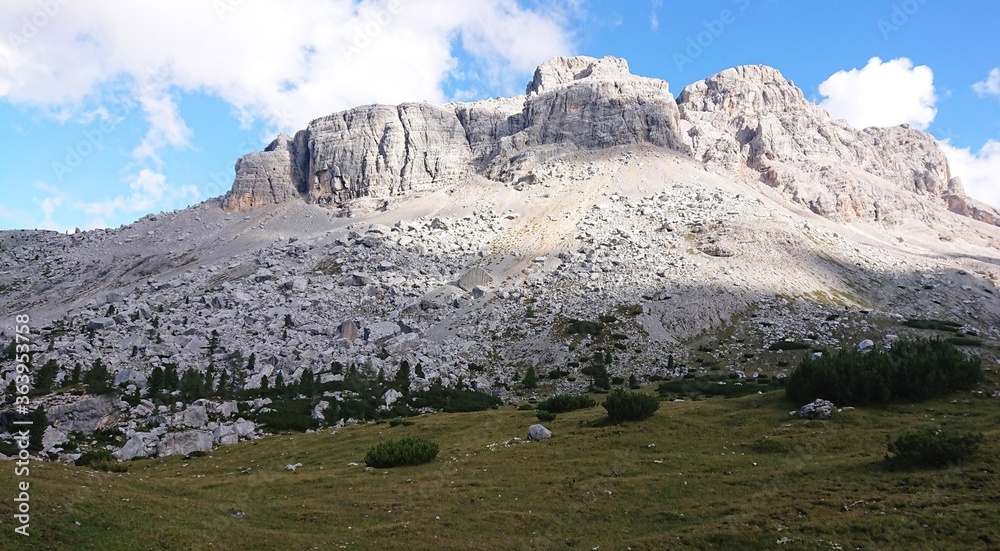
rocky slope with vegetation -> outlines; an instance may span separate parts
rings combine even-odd
[[[472,409],[548,395],[663,380],[708,382],[729,388],[782,379],[811,350],[890,345],[900,337],[939,334],[993,363],[997,338],[1000,229],[992,224],[997,211],[966,198],[931,137],[910,128],[855,130],[826,116],[775,70],[759,66],[731,69],[685,88],[675,101],[665,82],[631,75],[623,59],[560,58],[539,67],[524,96],[453,105],[366,106],[315,120],[307,129],[239,160],[231,193],[181,211],[151,215],[125,227],[72,234],[30,231],[0,232],[0,315],[31,315],[34,398],[48,418],[39,452],[66,460],[94,447],[113,449],[120,459],[190,453],[280,430],[301,430],[423,411]],[[2,383],[10,390],[16,363],[5,354]],[[4,348],[14,340],[13,325],[0,328]]]

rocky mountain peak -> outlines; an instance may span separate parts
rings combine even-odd
[[[434,191],[476,175],[512,184],[541,164],[576,151],[591,151],[632,144],[648,144],[688,155],[710,168],[779,190],[786,198],[826,217],[849,220],[858,219],[894,224],[910,217],[933,217],[931,204],[990,223],[1000,221],[1000,212],[965,197],[960,185],[953,183],[946,159],[933,136],[907,126],[857,130],[843,121],[835,121],[776,69],[759,64],[730,68],[685,87],[675,102],[666,81],[633,75],[624,58],[558,57],[538,66],[524,96],[438,106],[425,103],[362,106],[317,119],[293,137],[281,135],[262,152],[248,154],[238,162],[232,191],[223,199],[226,209],[238,211],[295,200],[338,208],[362,197],[379,199]]]
[[[537,67],[532,80],[526,88],[526,95],[541,94],[571,85],[585,79],[592,81],[603,80],[617,80],[631,78],[635,78],[629,71],[627,61],[623,59],[607,56],[600,59],[584,56],[558,57]]]

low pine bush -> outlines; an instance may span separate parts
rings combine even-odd
[[[893,456],[886,455],[886,462],[907,466],[922,466],[939,467],[959,463],[964,459],[975,454],[978,450],[983,438],[982,433],[960,432],[949,430],[930,428],[925,428],[919,430],[903,434],[888,444],[888,450]]]
[[[636,421],[648,418],[659,408],[659,400],[655,396],[643,393],[626,391],[622,389],[615,389],[608,394],[603,405],[607,412],[611,422]]]
[[[366,465],[375,468],[386,468],[417,465],[429,462],[435,458],[439,452],[439,446],[435,443],[422,438],[414,437],[405,437],[398,440],[389,440],[381,442],[370,448],[364,459]]]
[[[78,466],[85,466],[93,468],[94,470],[119,473],[128,471],[129,466],[120,464],[110,451],[103,449],[95,449],[83,453],[74,463]]]
[[[541,422],[549,422],[555,420],[557,416],[557,414],[553,412],[541,409],[536,412],[537,419]]]
[[[541,410],[545,410],[554,413],[564,413],[596,406],[596,402],[589,396],[585,394],[558,394],[538,403],[537,408]]]
[[[814,360],[805,357],[789,377],[786,386],[786,396],[795,403],[804,404],[819,398],[830,400],[839,405],[859,405],[888,402],[895,399],[922,400],[957,390],[971,390],[982,378],[981,359],[967,356],[951,343],[938,339],[899,340],[887,351],[878,349],[865,353],[852,349],[824,355]]]

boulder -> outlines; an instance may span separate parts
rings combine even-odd
[[[552,434],[547,428],[540,424],[536,424],[529,427],[527,435],[529,440],[539,441],[543,439],[551,438]]]
[[[482,268],[476,267],[465,272],[458,280],[457,286],[468,293],[478,286],[488,287],[494,282],[493,278],[491,274]]]
[[[213,433],[203,430],[190,430],[182,432],[169,433],[162,438],[157,445],[156,450],[157,456],[184,455],[197,451],[210,451],[213,446]]]
[[[208,423],[206,407],[202,406],[191,406],[182,413],[181,420],[182,425],[193,428],[202,428]]]
[[[139,458],[150,457],[156,453],[159,438],[151,432],[135,432],[129,439],[123,447],[113,453],[120,460],[125,461]]]
[[[874,342],[870,339],[863,339],[857,346],[858,351],[865,351],[869,350],[874,346]]]
[[[215,442],[221,445],[225,445],[237,443],[239,440],[239,436],[234,427],[230,424],[222,424],[214,428],[212,434]]]
[[[47,410],[47,416],[53,426],[66,433],[73,432],[90,433],[99,428],[107,428],[115,425],[120,415],[120,401],[112,395],[103,395],[84,398],[76,403],[53,406]]]
[[[69,441],[66,433],[51,426],[46,428],[43,434],[42,443],[43,451],[47,452]]]
[[[130,385],[134,385],[139,388],[145,388],[147,383],[147,378],[142,372],[129,368],[118,372],[115,376],[114,381],[114,386],[119,386],[123,384]]]
[[[800,418],[805,419],[811,419],[826,420],[830,419],[836,407],[832,402],[821,399],[817,399],[813,402],[805,405],[800,408],[799,413]]]
[[[381,344],[398,335],[401,331],[399,324],[395,322],[378,322],[365,327],[365,340],[370,343]]]
[[[235,422],[233,424],[233,428],[240,438],[249,439],[253,438],[256,426],[253,422],[240,418]]]
[[[103,318],[98,318],[91,320],[87,323],[87,329],[91,331],[98,331],[112,326],[116,324],[115,320],[110,317],[105,317]]]
[[[324,411],[330,406],[329,402],[325,400],[321,400],[313,409],[311,413],[311,418],[321,422],[325,420]]]
[[[394,389],[389,389],[383,394],[382,399],[386,406],[390,406],[404,396],[398,391]]]

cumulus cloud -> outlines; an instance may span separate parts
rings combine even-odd
[[[0,35],[21,38],[0,45],[0,95],[14,101],[44,105],[74,104],[100,93],[106,85],[126,79],[136,84],[137,101],[144,91],[153,94],[143,106],[153,125],[147,146],[184,144],[183,130],[165,95],[171,88],[206,91],[227,101],[249,120],[262,120],[286,131],[302,127],[313,118],[366,102],[445,101],[441,85],[458,63],[454,48],[456,41],[477,61],[485,61],[497,77],[507,72],[530,72],[538,62],[570,51],[570,38],[563,25],[566,6],[525,8],[514,0],[423,0],[419,3],[400,0],[302,0],[286,3],[239,0],[173,0],[169,2],[122,2],[115,0],[91,0],[87,2],[65,2],[35,30],[23,37],[22,22],[40,10],[37,3],[9,2],[0,3]],[[143,83],[150,73],[163,75],[159,90],[144,90]]]
[[[131,178],[128,184],[130,192],[125,195],[120,195],[103,201],[81,202],[73,207],[89,215],[91,221],[87,227],[99,227],[104,220],[117,218],[120,214],[133,214],[149,212],[159,206],[165,204],[175,204],[179,202],[196,200],[199,196],[197,189],[192,186],[186,186],[176,187],[168,185],[167,180],[164,174],[148,169],[142,169],[139,173]]]
[[[44,214],[66,207],[89,214],[93,227],[120,214],[164,207],[172,198],[199,195],[195,188],[172,185],[164,175],[159,153],[166,148],[191,148],[192,131],[182,116],[183,95],[196,92],[224,99],[247,128],[261,122],[271,130],[295,131],[317,117],[361,104],[413,101],[447,102],[446,85],[462,98],[486,89],[505,94],[522,90],[524,77],[541,61],[572,52],[569,20],[580,15],[580,0],[541,2],[528,0],[298,0],[289,3],[254,0],[177,0],[146,2],[49,0],[45,2],[0,2],[0,99],[36,107],[63,123],[108,118],[112,112],[135,109],[143,113],[149,129],[133,149],[129,188],[108,201],[86,202],[46,199],[38,205]]]
[[[826,98],[819,104],[835,118],[844,119],[857,128],[894,126],[905,123],[920,129],[926,129],[936,116],[936,96],[933,81],[933,72],[927,65],[915,66],[908,58],[899,58],[884,62],[878,57],[872,57],[864,68],[837,72],[819,85],[819,93]]]
[[[1000,208],[1000,148],[1000,141],[990,140],[977,152],[973,153],[970,148],[958,148],[953,146],[946,140],[940,143],[948,159],[952,175],[961,178],[967,195]]]
[[[989,73],[985,81],[975,83],[972,87],[977,94],[984,97],[990,95],[992,95],[1000,97],[1000,68],[994,68]]]

